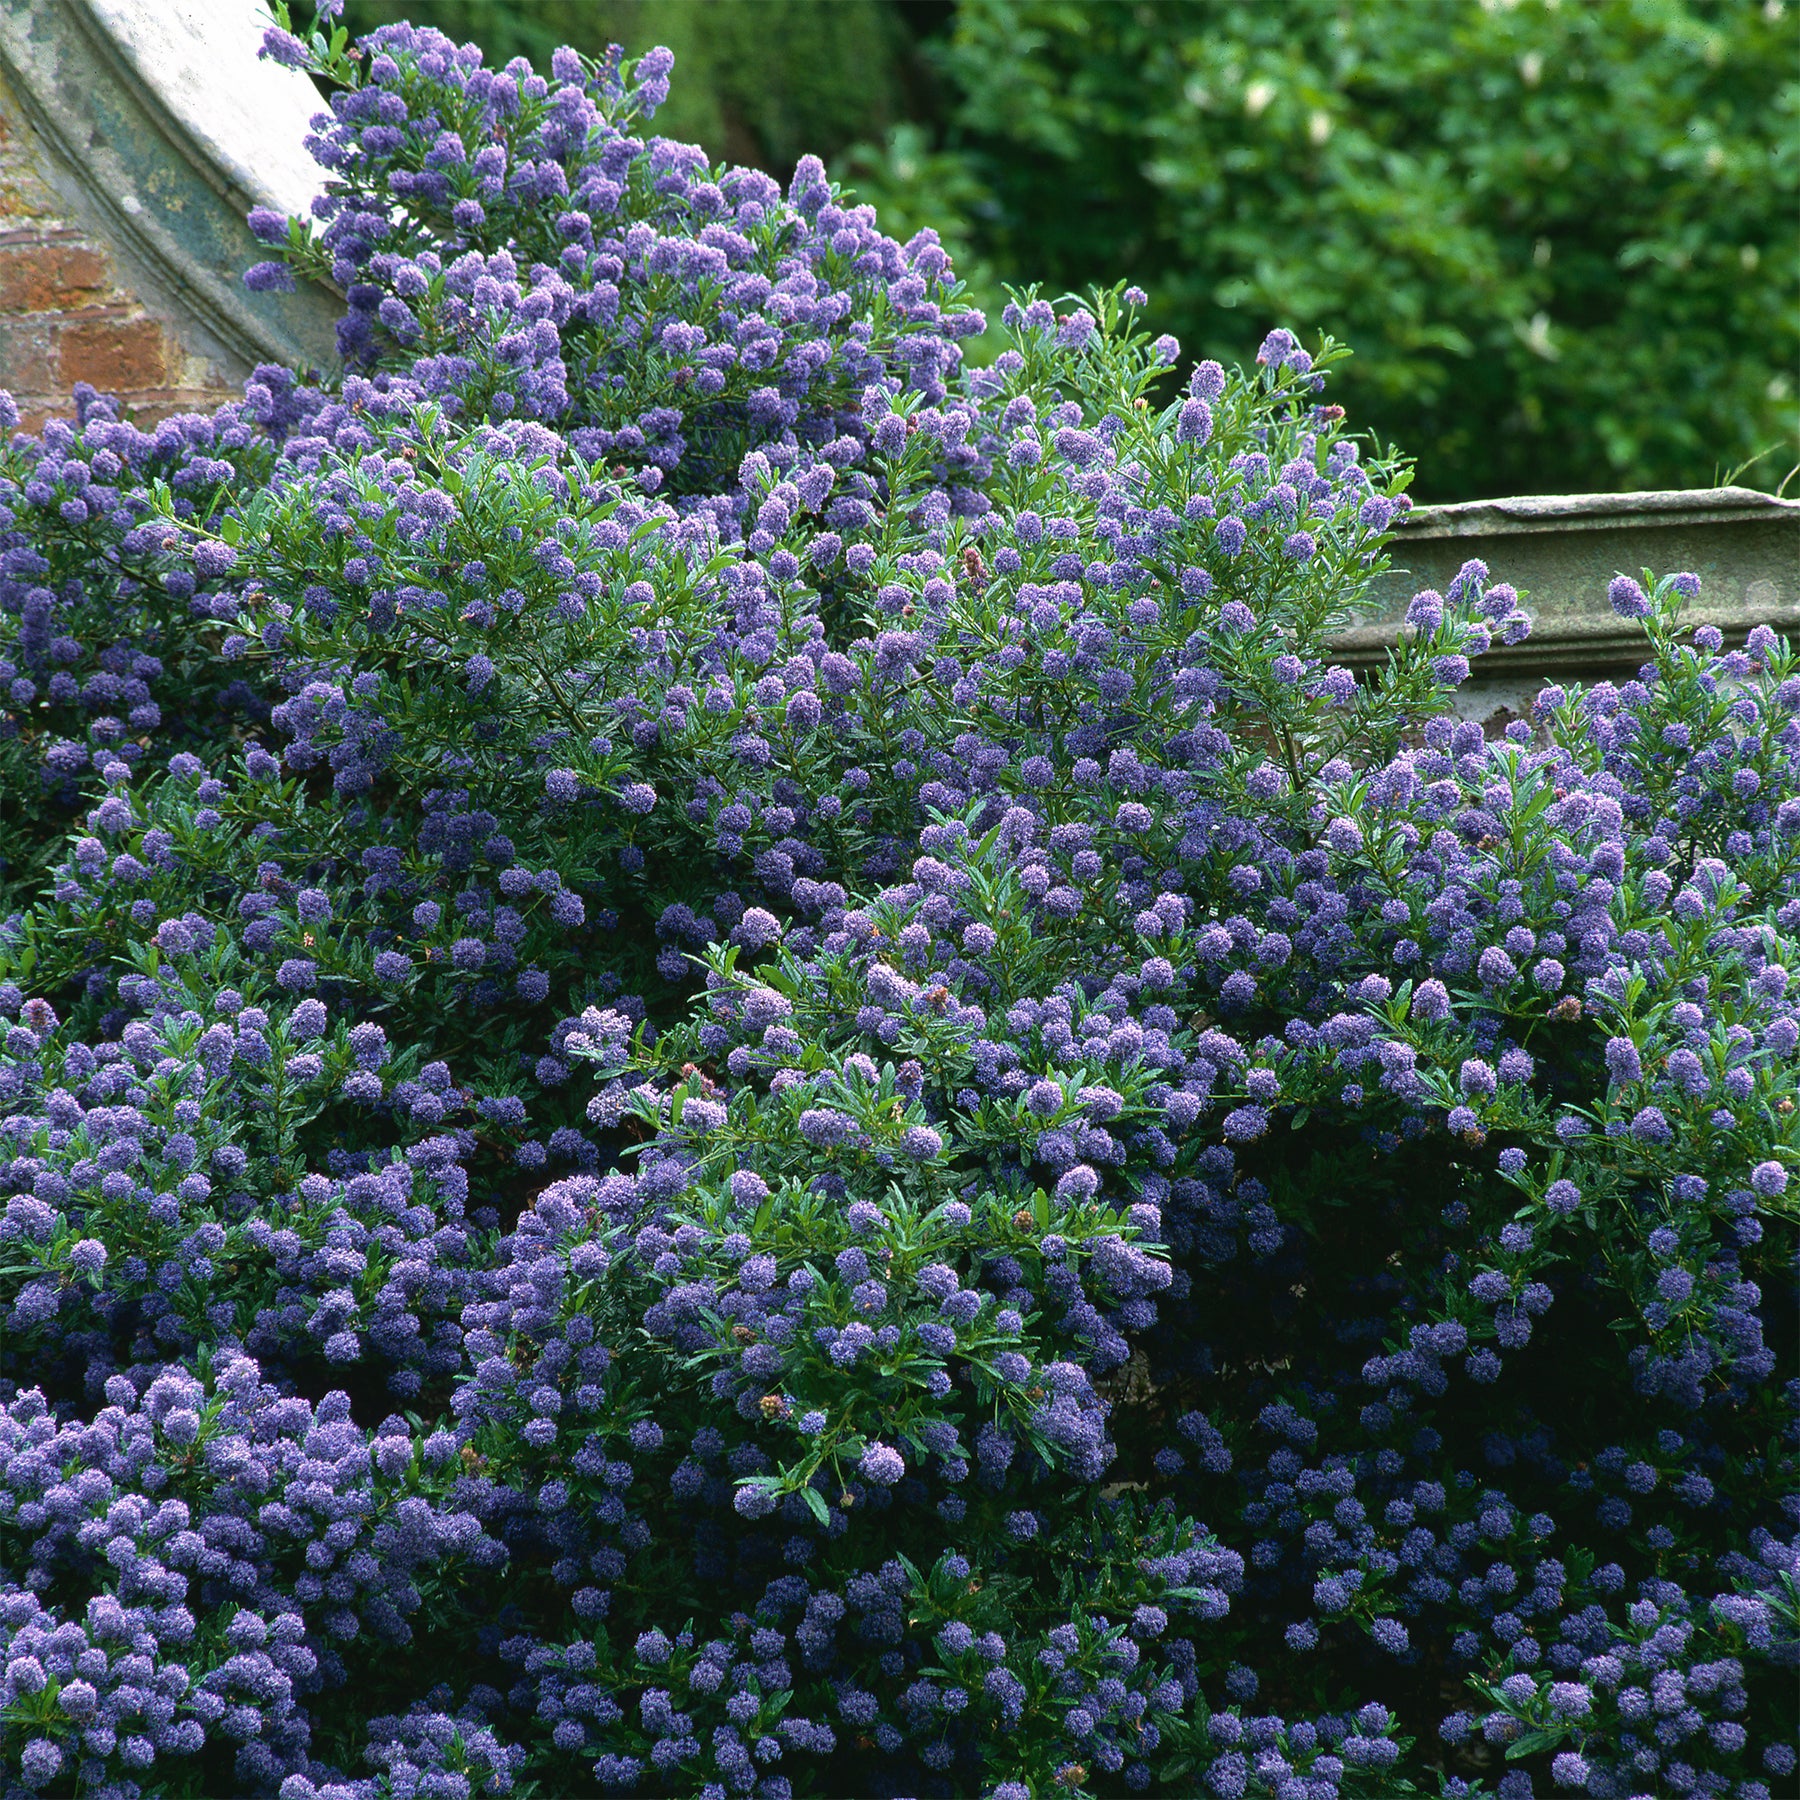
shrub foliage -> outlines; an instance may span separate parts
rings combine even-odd
[[[1009,302],[994,365],[968,370],[958,341],[981,329],[931,231],[898,245],[803,161],[789,188],[644,132],[668,85],[668,56],[491,70],[435,32],[394,25],[363,44],[271,32],[269,51],[336,84],[314,148],[328,175],[311,223],[253,216],[275,253],[251,285],[323,273],[346,293],[340,380],[259,369],[240,403],[139,431],[102,398],[0,453],[5,926],[0,929],[0,1792],[334,1799],[511,1793],[1447,1795],[1772,1795],[1791,1777],[1795,1607],[1791,1258],[1796,1022],[1786,994],[1800,907],[1800,673],[1785,643],[1683,627],[1691,576],[1615,580],[1612,603],[1645,631],[1640,679],[1541,697],[1494,742],[1451,710],[1473,655],[1529,629],[1518,594],[1471,563],[1371,679],[1332,666],[1327,645],[1378,573],[1407,472],[1364,453],[1325,394],[1338,353],[1273,331],[1247,371],[1200,362],[1167,406],[1178,346],[1144,333],[1137,290]]]

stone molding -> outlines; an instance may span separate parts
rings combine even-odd
[[[312,120],[324,103],[306,76],[258,56],[266,18],[252,0],[77,0],[97,47],[117,64],[160,117],[165,137],[182,148],[200,172],[228,200],[242,196],[290,215],[307,215],[324,173],[304,148]]]
[[[290,295],[253,295],[243,287],[243,270],[268,254],[249,233],[243,217],[254,204],[304,212],[321,176],[302,145],[309,119],[322,104],[306,77],[257,58],[262,18],[246,0],[0,0],[0,70],[8,129],[27,146],[48,203],[13,209],[35,215],[33,239],[46,257],[78,247],[104,262],[106,281],[90,276],[85,300],[100,309],[86,328],[111,330],[120,379],[95,381],[132,401],[135,389],[150,388],[158,399],[216,402],[235,393],[259,361],[322,369],[334,364],[338,297],[314,285]],[[61,388],[93,374],[73,372],[54,351],[77,328],[57,313],[33,327],[49,348],[46,367]],[[10,367],[1,378],[29,388]]]
[[[1618,673],[1623,663],[1635,664],[1643,635],[1609,609],[1605,590],[1614,574],[1690,570],[1702,577],[1701,594],[1688,616],[1740,637],[1759,622],[1785,632],[1800,628],[1800,502],[1738,487],[1708,489],[1506,498],[1415,509],[1397,523],[1391,566],[1376,582],[1370,598],[1376,617],[1341,634],[1339,652],[1352,664],[1374,662],[1401,639],[1406,601],[1421,588],[1446,589],[1465,560],[1476,557],[1488,565],[1491,579],[1516,585],[1535,624],[1531,637],[1517,646],[1496,646],[1475,663],[1479,676],[1517,675],[1532,667],[1559,678]]]

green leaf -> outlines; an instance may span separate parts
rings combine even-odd
[[[1516,1761],[1542,1752],[1563,1741],[1568,1733],[1567,1725],[1548,1730],[1541,1729],[1528,1732],[1507,1747],[1505,1754],[1507,1761]]]

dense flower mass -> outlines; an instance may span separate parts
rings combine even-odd
[[[1402,469],[1364,456],[1324,394],[1337,353],[1272,331],[1255,368],[1232,373],[1138,332],[1135,290],[1008,304],[997,363],[963,366],[972,315],[931,232],[899,245],[804,160],[787,188],[646,133],[670,60],[490,70],[435,31],[392,25],[360,46],[273,29],[268,51],[335,82],[313,220],[252,219],[277,252],[253,287],[317,273],[345,292],[341,378],[259,369],[239,404],[139,431],[96,395],[0,460],[0,1794],[372,1800],[501,1794],[1378,1796],[1775,1796],[1794,1792],[1796,944],[1800,915],[1800,663],[1765,629],[1738,650],[1681,622],[1691,576],[1614,584],[1645,636],[1638,679],[1542,695],[1493,740],[1452,710],[1472,658],[1529,630],[1517,593],[1472,562],[1367,679],[1329,661],[1405,503]]]

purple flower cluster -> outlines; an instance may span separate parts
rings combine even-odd
[[[353,48],[278,22],[267,49],[335,87],[314,142],[328,179],[310,223],[251,217],[276,254],[251,285],[322,273],[347,294],[339,379],[258,370],[240,404],[139,432],[97,396],[0,460],[0,1791],[250,1793],[300,1800],[509,1793],[1260,1795],[1780,1795],[1795,1777],[1793,1253],[1800,843],[1800,662],[1766,629],[1738,648],[1681,620],[1692,576],[1618,578],[1610,599],[1645,635],[1637,679],[1555,690],[1492,740],[1451,708],[1473,658],[1530,630],[1516,592],[1471,561],[1369,678],[1332,664],[1330,639],[1365,597],[1405,486],[1321,398],[1340,353],[1272,331],[1252,371],[1230,372],[1136,333],[1137,290],[1010,302],[993,364],[966,368],[958,340],[979,329],[931,232],[897,245],[808,158],[787,188],[642,131],[668,90],[668,55],[492,69],[434,30],[388,25]]]
[[[70,1780],[120,1792],[154,1767],[215,1790],[271,1787],[307,1766],[312,1724],[303,1696],[344,1678],[341,1647],[366,1634],[396,1648],[414,1642],[413,1619],[431,1610],[415,1577],[504,1561],[504,1549],[467,1513],[443,1505],[431,1473],[456,1455],[448,1433],[417,1443],[406,1420],[392,1415],[373,1436],[353,1422],[348,1394],[328,1392],[316,1405],[265,1381],[255,1359],[227,1351],[202,1380],[170,1362],[142,1388],[127,1374],[110,1375],[83,1416],[59,1420],[36,1387],[19,1394],[0,1418],[9,1581],[0,1608],[7,1649],[0,1694],[25,1785],[40,1790]]]

